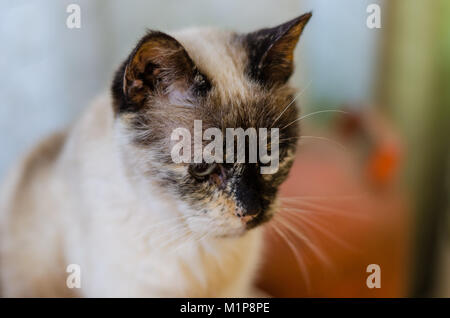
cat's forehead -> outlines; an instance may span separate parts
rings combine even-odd
[[[249,99],[254,91],[255,85],[246,75],[246,68],[248,64],[248,54],[235,32],[213,29],[215,28],[192,28],[170,34],[181,43],[195,64],[211,81],[216,88],[223,99],[237,98],[243,100]]]
[[[264,87],[253,80],[248,76],[249,58],[248,50],[244,45],[241,37],[238,33],[210,28],[191,28],[170,34],[181,43],[195,64],[210,80],[214,89],[209,95],[204,108],[211,114],[212,123],[222,126],[233,127],[237,125],[263,127],[272,121],[281,112],[283,107],[291,100],[293,91],[288,85],[272,89]],[[281,123],[285,118],[280,118]]]

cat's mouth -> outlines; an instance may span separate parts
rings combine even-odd
[[[270,220],[273,216],[273,212],[271,208],[263,209],[259,206],[252,209],[252,208],[244,210],[240,208],[236,208],[234,212],[234,216],[238,218],[243,225],[246,231],[254,228]]]
[[[273,217],[273,213],[261,213],[254,216],[251,216],[243,217],[239,220],[242,222],[242,227],[237,229],[231,230],[230,232],[217,235],[220,237],[238,237],[244,235],[249,231],[255,228],[260,226],[269,221]]]
[[[220,225],[217,226],[211,225],[208,231],[211,231],[216,238],[226,238],[239,237],[245,235],[249,231],[255,228],[260,226],[269,221],[272,217],[274,213],[263,213],[253,216],[249,216],[239,217],[239,220],[234,220],[234,222],[227,221],[228,222],[219,222]]]
[[[265,212],[267,213],[260,213],[253,217],[253,218],[246,222],[246,229],[249,230],[259,226],[269,221],[273,217],[273,213]]]

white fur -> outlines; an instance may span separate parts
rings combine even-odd
[[[198,297],[233,296],[248,296],[254,278],[260,252],[261,234],[259,229],[253,230],[240,237],[230,238],[209,238],[198,241],[199,237],[176,237],[183,224],[179,218],[184,212],[162,190],[152,185],[144,178],[131,178],[126,172],[118,150],[123,136],[118,135],[109,98],[102,98],[91,107],[72,129],[60,157],[36,175],[25,187],[18,181],[11,183],[2,207],[1,256],[2,261],[0,269],[5,296],[54,296],[64,289],[66,265],[74,263],[81,266],[81,289],[70,295],[91,297],[100,296]],[[28,210],[21,210],[15,202],[18,194],[23,201],[29,201]],[[12,179],[20,180],[27,167],[24,163]]]
[[[151,161],[153,172],[158,172],[158,162],[151,151],[136,152],[129,145],[129,137],[120,120],[115,121],[110,98],[104,97],[95,102],[69,131],[60,154],[55,159],[48,155],[55,146],[53,140],[47,140],[24,159],[16,168],[6,184],[0,207],[0,282],[4,296],[122,296],[181,297],[249,296],[257,270],[261,248],[261,229],[257,228],[247,232],[241,220],[232,213],[219,215],[215,210],[207,217],[193,217],[197,213],[158,186],[154,185],[149,177],[142,173]],[[244,77],[244,57],[242,51],[231,46],[229,33],[209,30],[188,30],[173,34],[185,47],[194,61],[221,89],[223,101],[251,97],[252,85]],[[78,263],[81,267],[81,289],[69,290],[66,285],[66,266]],[[214,231],[220,234],[232,233],[244,235],[225,238],[211,235]],[[176,101],[184,99],[174,91],[170,97]]]

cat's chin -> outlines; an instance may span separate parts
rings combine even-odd
[[[220,238],[218,239],[225,238],[239,238],[244,236],[254,229],[260,227],[261,225],[266,223],[270,218],[262,222],[260,222],[252,224],[246,224],[244,225],[240,228],[233,229],[219,233],[215,233],[214,236],[216,238]]]
[[[248,231],[245,226],[242,226],[242,227],[231,229],[223,230],[219,232],[218,231],[213,233],[213,237],[221,239],[222,238],[238,238],[244,236]]]
[[[224,233],[218,234],[217,233],[216,238],[238,238],[243,236],[248,233],[248,230],[246,229],[241,229],[243,230],[235,231],[231,231],[228,233]]]

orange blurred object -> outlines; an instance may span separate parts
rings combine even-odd
[[[378,186],[384,186],[389,184],[393,180],[397,170],[399,158],[399,154],[396,147],[388,144],[384,145],[380,145],[374,152],[369,160],[367,169],[370,180],[372,183]]]

